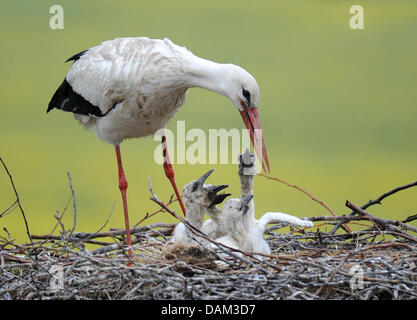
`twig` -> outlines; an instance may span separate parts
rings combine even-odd
[[[417,214],[410,216],[405,219],[401,222],[406,223],[416,220],[417,220]]]
[[[375,200],[371,200],[369,201],[364,205],[360,207],[361,209],[365,210],[370,206],[374,205],[375,204],[381,204],[381,201],[389,196],[390,196],[402,190],[404,190],[417,185],[417,181],[410,183],[393,189],[393,190],[387,192],[382,195]],[[330,232],[330,234],[334,234],[340,227],[342,223],[338,222],[335,226]],[[348,214],[348,216],[353,216],[356,212],[357,211],[353,211]]]
[[[358,252],[349,252],[343,260],[333,271],[329,277],[326,281],[326,283],[318,289],[315,293],[315,295],[319,295],[326,285],[332,281],[335,275],[343,265],[347,262],[348,258],[352,256]]]
[[[136,227],[144,221],[149,218],[165,210],[162,208],[159,209],[151,213],[146,213],[144,217],[137,222],[133,227],[134,228]],[[177,201],[179,201],[175,198],[174,200],[173,195],[171,195],[170,199],[166,205],[167,206],[168,206],[174,202]]]
[[[268,176],[262,173],[257,174],[268,179],[277,181],[282,183],[288,186],[296,189],[309,196],[312,200],[317,202],[329,211],[333,216],[337,216],[333,210],[326,204],[322,201],[318,199],[309,192],[301,188],[294,184],[292,184],[282,179],[270,176]],[[347,224],[345,225],[349,232],[352,232],[352,230]]]
[[[417,242],[417,238],[414,237],[403,232],[396,227],[391,224],[390,221],[378,218],[367,212],[361,208],[358,207],[349,201],[347,199],[346,204],[346,206],[358,213],[364,216],[366,216],[371,220],[382,227],[384,230],[388,229],[407,239],[412,240]],[[399,226],[405,227],[409,229],[414,229],[416,228],[412,227],[400,222],[397,222]]]
[[[73,233],[71,237],[64,238],[61,236],[55,236],[50,234],[46,235],[32,235],[32,239],[47,240],[65,240],[70,242],[74,242],[85,241],[97,238],[108,237],[114,238],[118,236],[123,236],[127,233],[125,229],[118,229],[109,231],[89,233],[81,232]],[[135,235],[139,233],[148,231],[154,228],[168,228],[173,229],[174,224],[159,223],[155,223],[155,224],[133,228],[130,229],[131,234]],[[102,226],[99,230],[103,228]]]
[[[0,158],[0,162],[1,161],[4,168],[9,177],[15,194],[17,202],[23,217],[25,223],[26,229],[26,231],[31,243],[33,244],[33,241],[30,234],[29,229],[29,228],[24,211],[21,205],[18,193],[15,186],[12,176],[9,171],[7,167],[2,158]]]
[[[62,231],[61,232],[66,239],[67,233],[67,232],[64,225],[62,221],[62,216],[64,215],[60,215],[60,213],[58,209],[57,212],[54,216],[56,219],[58,223],[61,227]]]
[[[377,204],[381,204],[381,201],[389,196],[394,194],[398,192],[409,188],[415,186],[417,186],[417,181],[410,183],[396,188],[390,191],[385,193],[376,199],[375,200],[371,200],[367,203],[361,207],[364,211],[365,210],[370,206]]]
[[[0,218],[9,213],[13,211],[13,210],[16,206],[18,204],[16,199],[13,203],[2,212],[0,214]]]
[[[60,226],[59,220],[58,220],[50,232],[49,235],[42,239],[44,239],[46,240],[42,243],[46,243],[50,238],[54,232],[56,228],[57,228],[59,224]],[[69,204],[70,198],[67,202],[66,206],[65,206],[63,211],[61,217],[62,218],[66,212],[67,209]],[[34,235],[30,235],[33,237],[34,239]]]
[[[13,240],[10,233],[9,232],[6,227],[3,227],[3,229],[7,234],[10,242],[13,242]]]
[[[71,190],[73,200],[73,204],[74,216],[73,226],[70,232],[69,231],[69,236],[71,236],[76,227],[77,214],[76,199],[76,198],[72,183],[72,179],[69,170],[67,173],[69,181],[69,185]]]
[[[104,224],[94,233],[89,236],[87,236],[83,242],[87,242],[91,243],[91,241],[90,239],[95,236],[107,225],[112,214],[114,210],[115,206],[115,202],[113,202],[113,205],[111,210]]]

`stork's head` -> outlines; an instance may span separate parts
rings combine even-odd
[[[226,229],[228,233],[233,234],[245,233],[248,229],[248,219],[246,219],[249,208],[249,204],[253,197],[254,196],[250,195],[241,199],[233,199],[233,198],[226,200],[222,208],[222,226]]]
[[[259,87],[254,77],[244,69],[236,65],[228,64],[227,66],[226,93],[227,97],[231,100],[240,113],[248,131],[257,156],[265,172],[270,172],[269,162],[263,136],[262,129],[258,112],[259,92]]]
[[[214,168],[201,177],[189,183],[184,187],[183,192],[184,201],[187,207],[192,206],[196,206],[200,208],[209,208],[221,203],[226,197],[230,195],[225,193],[218,194],[218,192],[228,187],[228,185],[215,185],[203,184],[209,176],[214,170]]]
[[[249,195],[241,199],[228,199],[224,204],[222,209],[224,215],[229,215],[237,217],[240,217],[248,212],[249,208],[249,204],[253,197],[253,195]]]

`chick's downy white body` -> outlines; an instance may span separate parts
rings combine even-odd
[[[231,194],[216,194],[227,187],[227,185],[222,185],[216,186],[208,184],[204,184],[204,182],[213,171],[212,169],[200,178],[189,183],[184,187],[183,192],[184,201],[187,208],[187,213],[186,220],[191,226],[203,231],[203,223],[204,215],[208,208],[220,203]],[[171,241],[178,244],[189,245],[198,245],[198,241],[201,243],[205,241],[200,237],[197,242],[197,238],[191,229],[181,222],[175,227]]]
[[[255,217],[255,209],[253,197],[254,185],[254,177],[256,173],[254,156],[248,150],[239,157],[239,173],[241,188],[241,199],[228,199],[224,204],[221,212],[218,216],[221,220],[219,223],[226,234],[220,236],[217,241],[229,246],[248,252],[267,254],[271,253],[270,247],[264,237],[265,226],[272,223],[282,223],[304,227],[312,227],[313,223],[307,220],[303,220],[297,217],[287,214],[279,212],[266,212],[258,221]]]
[[[251,195],[242,199],[228,199],[223,206],[221,216],[221,224],[225,234],[215,240],[221,243],[243,251],[255,253],[270,254],[271,252],[270,247],[264,237],[265,226],[272,223],[283,223],[303,227],[312,227],[313,223],[307,220],[303,220],[297,217],[287,214],[279,212],[267,212],[258,220],[254,218],[253,208],[248,203],[252,202]]]

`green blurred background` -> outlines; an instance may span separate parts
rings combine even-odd
[[[63,62],[73,54],[106,40],[127,36],[169,37],[174,42],[185,46],[199,56],[220,62],[230,62],[242,66],[255,76],[261,88],[260,112],[273,175],[305,188],[340,214],[350,212],[344,205],[346,199],[360,205],[395,187],[417,180],[417,80],[417,1],[372,0],[362,1],[227,1],[221,0],[199,1],[88,1],[20,1],[2,0],[0,14],[1,56],[0,97],[0,153],[13,175],[32,234],[48,234],[56,222],[52,215],[70,203],[64,222],[69,229],[72,225],[71,193],[66,172],[70,170],[77,199],[78,212],[77,231],[93,232],[103,225],[115,202],[115,209],[107,227],[123,227],[122,203],[117,184],[116,160],[112,146],[98,140],[93,132],[84,130],[69,113],[56,111],[46,114],[47,103],[70,67]],[[159,208],[149,200],[147,181],[151,174],[154,189],[161,198],[167,201],[172,191],[161,167],[154,162],[153,155],[158,143],[149,137],[122,143],[125,169],[129,183],[128,195],[131,223],[135,224],[147,213]],[[242,128],[243,124],[239,114],[226,98],[201,89],[192,89],[184,106],[169,125],[170,129],[176,129],[176,120],[185,120],[187,129],[196,128]],[[255,197],[258,216],[267,211],[282,211],[299,216],[326,215],[326,210],[303,194],[282,184],[257,177]],[[229,183],[233,194],[239,196],[239,182],[235,165],[175,165],[177,183],[181,186],[215,166],[216,171],[210,178],[209,183]],[[380,216],[401,219],[417,212],[417,187],[394,195],[368,211]],[[1,233],[5,237],[4,226],[17,241],[27,241],[20,211],[16,210],[0,219]],[[9,206],[15,199],[8,177],[0,167],[0,212]],[[349,29],[349,9],[352,4],[362,4],[365,12],[365,30]],[[64,30],[51,30],[49,7],[58,3],[64,7]],[[146,222],[175,221],[167,214],[159,214]],[[179,205],[172,206],[179,212]]]

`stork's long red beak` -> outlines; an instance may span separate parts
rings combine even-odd
[[[247,129],[248,129],[253,146],[257,156],[260,162],[265,173],[270,173],[270,168],[269,161],[264,141],[261,124],[260,123],[260,119],[258,113],[258,107],[249,108],[242,102],[243,111],[240,111],[243,120]]]

